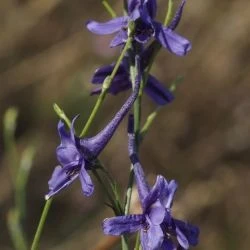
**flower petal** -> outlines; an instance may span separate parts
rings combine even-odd
[[[77,167],[80,163],[81,159],[81,156],[77,148],[72,144],[73,145],[63,146],[58,146],[56,150],[56,152],[57,158],[60,164],[65,168],[69,169],[73,167]]]
[[[176,181],[175,180],[171,180],[168,186],[169,192],[167,203],[165,204],[166,208],[171,208],[172,206],[173,201],[175,193],[178,187],[178,185]]]
[[[60,166],[56,166],[52,174],[52,176],[48,183],[50,192],[45,196],[46,201],[47,200],[53,196],[63,189],[70,185],[78,176],[78,174],[77,173],[73,175],[70,176],[66,174],[65,170]]]
[[[71,137],[71,133],[70,132],[66,130],[64,122],[60,120],[58,123],[57,129],[61,140],[61,145],[64,146],[72,145],[72,144],[74,145],[75,143],[74,138]]]
[[[156,78],[151,75],[149,75],[147,84],[146,84],[145,88],[145,92],[159,105],[164,105],[169,103],[173,101],[174,99],[174,97],[172,93],[159,82]]]
[[[156,226],[150,225],[148,229],[146,230],[141,230],[141,241],[142,249],[145,250],[156,250],[160,249],[161,246],[164,238],[164,235],[160,226]]]
[[[114,18],[107,22],[102,23],[94,21],[88,21],[86,27],[87,25],[87,29],[96,34],[102,35],[111,34],[118,31],[124,27],[126,27],[128,22],[128,17],[116,17],[118,18]]]
[[[144,201],[148,195],[150,191],[150,188],[147,182],[142,168],[139,162],[135,163],[133,167],[134,167],[134,171],[137,187],[138,192],[142,206],[145,210],[147,205],[148,204],[144,203]]]
[[[153,225],[160,225],[163,221],[165,217],[166,210],[164,206],[161,204],[159,200],[158,200],[149,208],[147,212],[151,222],[152,222]]]
[[[182,1],[177,10],[175,14],[175,15],[171,21],[170,25],[168,27],[173,30],[175,30],[179,23],[181,19],[183,11],[184,5],[185,7],[186,0],[182,0]]]
[[[163,47],[168,49],[171,52],[179,56],[183,56],[187,54],[191,49],[191,43],[185,38],[172,31],[170,28],[166,27],[165,27],[159,23],[155,22],[154,24],[155,28],[155,38],[160,42]]]
[[[128,12],[131,20],[135,20],[134,21],[140,17],[140,9],[139,9],[141,2],[140,4],[140,0],[128,0]]]
[[[128,37],[127,30],[120,30],[117,34],[113,39],[110,44],[111,49],[112,48],[123,44],[127,41]]]
[[[80,173],[79,175],[82,188],[82,190],[85,196],[89,196],[92,195],[92,194],[94,190],[94,186],[92,181],[86,169],[85,168],[85,163],[83,163],[81,167]]]
[[[184,249],[188,249],[189,247],[189,243],[186,237],[178,227],[176,227],[176,229],[177,239],[179,243]]]
[[[146,5],[150,16],[153,20],[156,16],[157,8],[157,4],[156,0],[145,0]]]
[[[103,66],[95,70],[94,74],[92,78],[91,83],[96,84],[102,84],[107,76],[111,75],[112,72],[114,68],[114,65],[106,65],[108,66]],[[119,66],[117,74],[119,73],[119,68],[120,68]]]
[[[191,224],[184,222],[180,220],[174,219],[174,224],[175,222],[176,227],[180,228],[179,229],[186,237],[187,238],[190,245],[195,246],[198,244],[199,232],[199,228]]]
[[[151,189],[144,201],[147,205],[147,207],[149,207],[154,203],[158,200],[157,199],[161,198],[163,191],[165,191],[165,178],[163,176],[159,175],[158,174],[156,181],[154,185]]]
[[[127,233],[132,233],[137,231],[142,228],[145,220],[145,217],[142,215],[129,215],[125,216],[119,216],[105,219],[103,222],[103,230],[104,234],[112,235],[116,235],[116,236]]]
[[[170,239],[169,239],[165,237],[164,241],[163,241],[161,249],[164,250],[177,250],[177,249],[176,247],[170,237]]]

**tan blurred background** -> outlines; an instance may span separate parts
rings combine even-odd
[[[190,54],[184,58],[175,57],[166,51],[161,51],[153,69],[155,75],[167,85],[178,75],[185,75],[184,83],[177,89],[175,102],[161,110],[153,126],[141,147],[141,159],[148,175],[152,175],[162,173],[169,179],[176,179],[179,184],[174,210],[175,217],[186,219],[201,227],[200,243],[196,250],[248,250],[250,243],[250,194],[250,86],[249,82],[250,72],[250,2],[246,0],[227,0],[215,1],[188,0],[178,32],[192,41],[193,48]],[[57,118],[53,111],[52,104],[56,101],[71,118],[76,114],[81,113],[80,126],[86,120],[95,102],[96,97],[89,97],[91,75],[98,66],[112,62],[118,56],[119,49],[108,49],[110,37],[96,36],[87,31],[84,24],[88,19],[108,20],[109,16],[103,8],[100,0],[0,0],[0,120],[8,106],[17,106],[20,112],[16,136],[19,151],[30,142],[37,144],[37,151],[27,190],[28,214],[24,227],[31,242],[44,202],[43,198],[48,189],[47,182],[56,163],[55,148],[59,142],[56,129]],[[41,249],[61,250],[80,249],[109,249],[101,244],[112,243],[113,239],[103,237],[99,224],[105,216],[111,216],[111,212],[102,205],[105,199],[98,184],[93,198],[86,198],[82,196],[79,182],[58,196],[52,206],[41,242]],[[128,167],[126,126],[124,122],[100,158],[124,188],[128,177]],[[1,131],[0,161],[0,250],[8,250],[13,248],[6,226],[6,215],[13,202],[13,193],[5,153],[3,149]],[[118,98],[108,97],[89,134],[94,134],[105,125],[126,98],[127,94],[122,94]],[[146,96],[143,101],[143,119],[156,107]],[[167,1],[158,1],[160,7],[158,19],[163,19]],[[110,1],[120,15],[122,1]]]

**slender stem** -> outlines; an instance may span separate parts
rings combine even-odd
[[[102,3],[105,8],[109,14],[110,14],[112,18],[115,18],[117,16],[114,10],[111,6],[107,1],[103,0]]]
[[[174,3],[173,5],[173,0],[169,0],[168,2],[168,6],[167,11],[164,22],[164,26],[167,26],[171,20],[172,19],[173,11]]]
[[[98,98],[93,110],[87,122],[80,135],[80,137],[81,137],[85,136],[91,125],[105,98],[107,92],[109,87],[113,80],[124,57],[126,53],[129,49],[131,47],[132,39],[133,41],[132,36],[128,38],[126,43],[119,57],[111,74],[106,80],[101,93]]]
[[[127,189],[125,201],[124,212],[125,215],[128,215],[129,213],[131,200],[132,192],[132,188],[134,180],[134,176],[133,165],[131,164],[129,175],[129,179]]]
[[[98,181],[101,185],[105,192],[111,204],[114,211],[115,215],[121,215],[123,212],[119,203],[117,199],[115,198],[117,197],[113,198],[113,197],[110,193],[102,178],[100,176],[98,172],[94,169],[92,169],[92,171]]]
[[[136,237],[136,241],[134,250],[139,250],[140,248],[140,233],[138,232]]]
[[[34,239],[32,243],[31,250],[36,250],[38,247],[39,242],[44,225],[46,220],[47,216],[49,210],[53,199],[51,197],[50,199],[46,201],[41,217],[39,223]]]
[[[121,238],[122,250],[129,250],[129,247],[127,241],[128,243],[128,240],[126,236],[124,235],[122,235]]]

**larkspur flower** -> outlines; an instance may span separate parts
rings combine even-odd
[[[141,76],[139,62],[139,58],[136,56],[136,63],[138,70],[138,74],[136,77],[134,90],[130,96],[113,118],[106,126],[106,127],[95,136],[88,138],[80,138],[75,135],[74,128],[74,124],[76,117],[73,121],[69,132],[66,130],[65,125],[61,120],[58,124],[58,130],[61,140],[61,144],[57,148],[57,156],[60,166],[56,167],[49,182],[49,193],[44,197],[47,199],[56,194],[63,189],[70,185],[73,181],[79,177],[84,195],[89,196],[93,193],[94,188],[93,183],[88,172],[95,163],[98,156],[105,147],[111,138],[124,117],[125,116],[136,99],[138,95]]]
[[[146,94],[158,105],[164,105],[173,101],[174,97],[172,93],[160,82],[153,76],[149,73],[144,89]],[[130,78],[129,69],[129,65],[127,55],[120,65],[112,83],[108,91],[112,94],[115,95],[123,91],[125,91],[132,87],[132,84]],[[92,78],[91,82],[94,84],[102,84],[107,76],[110,75],[114,68],[114,64],[109,65],[101,67],[96,70]],[[141,71],[143,72],[148,65],[150,53],[146,49],[141,55]],[[100,94],[102,87],[97,87],[99,88],[94,89],[91,94]]]
[[[128,233],[132,233],[140,230],[141,238],[141,242],[144,250],[148,250],[150,249],[155,250],[160,248],[164,239],[164,235],[162,230],[161,225],[165,217],[165,209],[160,202],[161,191],[164,185],[164,181],[162,176],[158,176],[155,184],[151,190],[148,186],[144,185],[145,179],[141,167],[138,165],[134,165],[134,170],[139,194],[142,206],[142,214],[138,214],[119,216],[111,218],[108,218],[103,221],[103,230],[105,234],[112,235],[116,235],[116,236]]]
[[[87,28],[92,32],[96,34],[103,35],[117,33],[113,40],[111,41],[110,46],[113,47],[123,44],[127,41],[128,37],[128,28],[130,21],[135,23],[134,39],[138,42],[143,44],[149,41],[150,38],[153,37],[165,48],[171,52],[179,56],[184,56],[191,49],[191,45],[189,41],[185,38],[177,34],[174,30],[177,26],[181,18],[183,10],[186,0],[183,0],[176,13],[172,21],[169,26],[165,26],[155,20],[157,8],[157,4],[156,0],[128,0],[128,15],[114,18],[107,22],[101,23],[92,20],[87,22]]]
[[[135,141],[135,136],[133,132],[133,117],[130,117],[128,129],[129,135],[129,150],[130,158],[134,168],[134,172],[139,196],[141,202],[143,214],[140,214],[121,216],[105,219],[103,223],[103,230],[105,234],[118,235],[126,233],[132,233],[140,230],[141,245],[143,250],[156,250],[161,249],[165,250],[188,249],[190,245],[195,246],[198,242],[199,229],[192,225],[179,220],[174,219],[171,214],[171,210],[173,199],[177,186],[176,182],[174,181],[167,182],[162,176],[158,176],[155,184],[151,190],[147,182],[136,152]]]

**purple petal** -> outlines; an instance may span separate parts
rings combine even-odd
[[[131,88],[131,83],[128,81],[120,81],[122,82],[115,81],[117,82],[113,82],[110,87],[109,89],[109,93],[113,94],[114,95],[118,94],[119,93],[127,90]]]
[[[97,84],[102,84],[107,76],[111,75],[112,72],[114,68],[114,67],[113,63],[112,65],[104,66],[101,67],[96,70],[91,81],[92,83]],[[113,80],[113,82],[125,80],[129,80],[129,78],[128,74],[123,65],[120,65],[115,76]]]
[[[141,6],[140,0],[128,0],[128,11],[130,18],[130,19],[134,21],[140,17],[140,4]]]
[[[145,219],[143,215],[129,215],[125,216],[119,216],[105,219],[103,222],[103,230],[104,234],[113,235],[117,236],[120,235],[127,233],[132,233],[137,231],[142,228],[144,223]]]
[[[113,39],[110,44],[110,46],[111,48],[124,44],[127,40],[128,39],[127,30],[120,30],[117,34]]]
[[[162,244],[164,237],[164,235],[160,226],[156,226],[150,225],[148,229],[146,230],[141,230],[141,241],[142,249],[145,250],[159,250]]]
[[[163,221],[165,217],[166,210],[164,206],[159,202],[161,201],[158,201],[156,202],[149,208],[148,213],[149,218],[153,225],[160,225]]]
[[[144,201],[148,195],[150,191],[150,189],[145,177],[143,170],[139,162],[135,164],[134,165],[134,171],[137,187],[138,192],[142,206],[145,210],[147,205],[148,204],[144,203]]]
[[[169,26],[168,27],[173,30],[175,30],[179,23],[181,19],[183,11],[184,5],[185,7],[186,0],[182,0],[182,1],[177,10],[174,17],[173,18]]]
[[[73,144],[75,144],[74,137],[72,138],[71,134],[70,132],[66,130],[64,122],[61,121],[61,119],[58,123],[57,129],[60,137],[62,147],[63,146],[67,146]]]
[[[186,237],[185,236],[177,226],[176,229],[177,239],[179,243],[184,249],[188,249],[189,247],[189,243]]]
[[[198,244],[199,232],[199,228],[191,224],[184,222],[180,220],[176,220],[175,218],[174,222],[175,224],[179,229],[186,237],[187,238],[190,245],[195,246]]]
[[[87,29],[96,34],[102,35],[111,34],[118,31],[124,27],[126,27],[128,22],[128,18],[126,17],[116,17],[118,18],[114,18],[107,22],[102,23],[94,21],[88,21],[86,27],[87,25]]]
[[[108,66],[103,66],[99,68],[95,71],[93,76],[91,82],[95,84],[102,84],[107,76],[111,74],[114,68],[114,65],[106,65]],[[119,68],[118,71],[117,73],[119,73]]]
[[[157,199],[161,198],[163,192],[165,187],[165,178],[162,176],[158,175],[156,181],[154,185],[148,194],[146,198],[145,196],[144,203],[145,203],[147,207],[149,207],[154,203],[155,203]]]
[[[122,78],[118,77],[116,78],[115,76],[115,78],[108,90],[108,92],[114,95],[116,95],[121,92],[125,91],[131,88],[131,84],[130,81],[128,81],[127,77]],[[96,94],[100,94],[102,90],[102,87],[101,87],[94,89],[91,93],[91,95]]]
[[[45,196],[46,201],[48,199],[59,192],[60,191],[70,185],[78,176],[78,174],[77,173],[73,175],[70,176],[66,174],[65,170],[60,166],[56,166],[52,174],[52,176],[48,183],[50,192]]]
[[[172,240],[165,237],[165,238],[162,244],[162,248],[160,249],[165,250],[177,250],[177,249]]]
[[[169,103],[173,101],[174,97],[172,93],[166,88],[165,89],[164,85],[159,82],[156,78],[151,75],[149,75],[147,83],[145,87],[145,92],[159,105],[164,105]]]
[[[68,169],[78,165],[80,164],[81,156],[78,150],[75,146],[76,145],[70,145],[66,146],[61,146],[57,147],[56,152],[57,158],[60,163],[63,167]]]
[[[154,19],[156,16],[157,8],[157,4],[156,0],[145,0],[148,11],[151,18]]]
[[[85,196],[89,196],[92,195],[92,194],[94,190],[94,186],[92,181],[86,169],[85,168],[85,164],[83,163],[81,167],[80,173],[79,175],[82,188],[82,190]]]
[[[165,203],[166,208],[170,209],[172,206],[173,201],[175,193],[178,187],[178,185],[176,181],[175,180],[171,180],[168,186],[169,192],[168,198],[166,204]]]
[[[166,48],[171,52],[179,56],[183,56],[187,54],[191,49],[191,43],[185,38],[172,31],[170,28],[165,27],[159,23],[157,23],[155,22],[154,24],[156,32],[155,33],[155,37],[161,44],[164,48]]]

